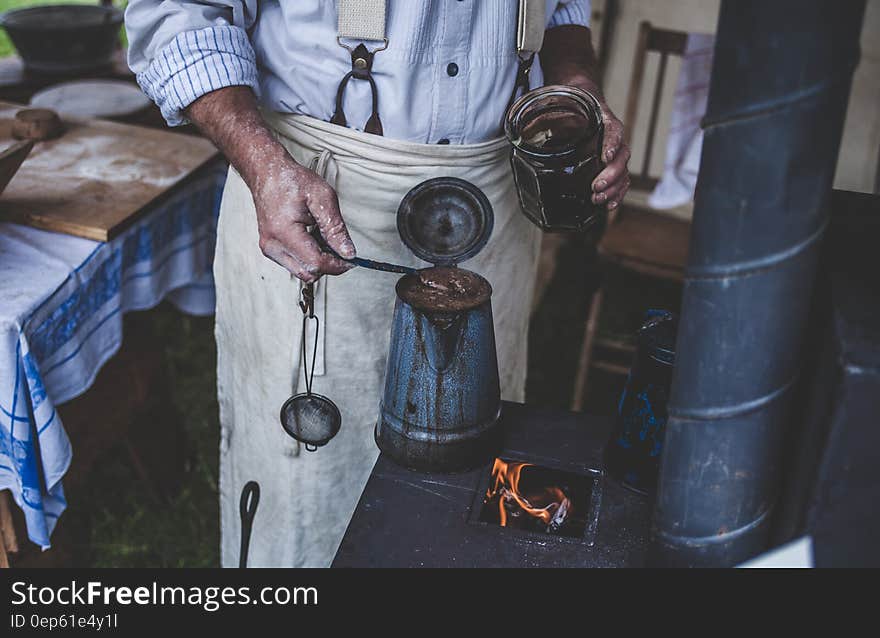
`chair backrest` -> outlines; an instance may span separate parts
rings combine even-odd
[[[648,171],[654,147],[659,109],[668,58],[671,55],[682,56],[685,51],[688,33],[684,32],[654,28],[649,21],[641,21],[639,28],[633,70],[627,101],[624,121],[630,146],[632,146],[632,134],[635,129],[638,106],[640,99],[648,53],[653,52],[660,54],[659,68],[654,83],[645,148],[639,171],[630,170],[632,187],[642,190],[651,190],[656,184],[658,179],[650,177]]]

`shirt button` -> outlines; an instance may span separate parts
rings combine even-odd
[[[439,140],[438,140],[437,144],[442,145],[446,145],[450,144],[450,140],[447,138],[443,138]]]
[[[458,64],[454,63],[450,63],[447,67],[446,72],[447,70],[447,74],[451,77],[455,77],[458,74],[459,70]]]

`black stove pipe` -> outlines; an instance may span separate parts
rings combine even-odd
[[[722,0],[707,113],[703,125],[705,134],[677,343],[677,353],[649,556],[651,564],[675,566],[730,566],[764,551],[779,490],[781,455],[798,441],[787,423],[817,261],[818,245],[827,223],[830,195],[852,76],[857,60],[864,0]]]

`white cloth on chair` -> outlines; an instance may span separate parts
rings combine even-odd
[[[650,206],[657,209],[669,209],[685,204],[693,198],[697,181],[703,136],[700,124],[706,109],[714,48],[714,35],[691,33],[688,37],[677,82],[666,146],[666,155],[662,177],[647,200]]]

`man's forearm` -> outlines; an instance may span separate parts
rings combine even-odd
[[[274,163],[292,160],[281,144],[277,141],[260,114],[255,96],[249,87],[235,86],[225,88],[203,95],[186,109],[186,114],[202,133],[214,142],[254,193],[261,188],[263,179],[272,172],[266,170]]]
[[[610,110],[598,84],[598,72],[589,29],[581,26],[567,25],[547,30],[540,56],[546,84],[556,84],[569,85],[586,90],[596,97],[601,107],[604,130],[601,154],[605,167],[595,179],[592,186],[594,193],[591,201],[597,204],[607,203],[609,210],[614,210],[619,205],[629,186],[629,176],[627,167],[630,151],[625,140],[623,125]]]
[[[307,283],[312,283],[323,274],[340,274],[351,268],[350,264],[322,250],[308,229],[317,226],[325,242],[337,253],[349,259],[355,256],[356,251],[340,212],[336,193],[323,178],[296,162],[277,140],[262,118],[251,88],[235,86],[205,94],[187,108],[186,115],[208,137],[217,145],[248,186],[253,197],[262,253]]]
[[[590,29],[575,25],[566,25],[547,30],[540,56],[546,84],[559,84],[576,86],[587,90],[604,104],[604,97],[598,83],[598,75],[596,58],[592,47]]]

